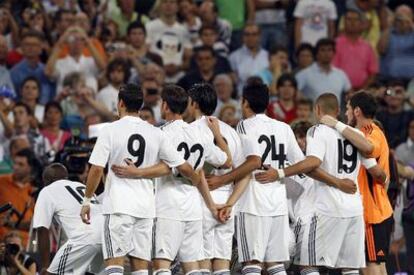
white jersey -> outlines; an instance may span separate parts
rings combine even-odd
[[[307,135],[307,156],[312,156],[316,157],[322,161],[320,168],[332,175],[338,178],[347,178],[357,183],[357,179],[362,159],[364,166],[368,169],[376,165],[375,159],[366,159],[361,156],[356,148],[337,131],[325,125],[318,124],[309,129]],[[316,199],[315,204],[316,212],[331,217],[351,217],[363,215],[362,200],[359,190],[354,194],[348,194],[341,191],[322,182],[316,182]]]
[[[93,165],[105,167],[108,163],[109,167],[114,164],[123,166],[125,158],[130,158],[135,164],[135,166],[143,168],[155,165],[162,160],[172,168],[184,164],[184,160],[171,145],[166,135],[162,131],[137,117],[125,116],[119,120],[111,123],[106,126],[101,130],[89,161]],[[154,184],[152,179],[137,179],[119,178],[109,169],[105,184],[105,189],[103,197],[103,214],[124,214],[140,218],[155,218],[155,207]]]
[[[202,219],[202,199],[197,187],[190,184],[186,179],[181,176],[176,176],[170,175],[157,180],[156,205],[156,216],[159,218],[172,219],[180,221],[193,221]],[[171,143],[176,150],[175,154],[177,154],[184,158],[195,170],[201,170],[207,157],[216,165],[220,166],[227,160],[227,155],[216,146],[210,146],[210,144],[206,144],[198,127],[187,123],[182,120],[176,120],[167,123],[161,128],[169,138]]]
[[[101,244],[101,228],[103,225],[103,218],[101,206],[94,196],[91,201],[91,224],[87,224],[83,223],[79,215],[81,208],[86,186],[83,183],[66,180],[58,180],[43,188],[39,194],[35,207],[33,219],[33,228],[45,227],[49,229],[54,218],[63,229],[69,240],[75,243],[97,244]]]
[[[286,185],[287,193],[287,197],[292,203],[293,218],[297,219],[297,218],[309,216],[314,214],[315,210],[314,206],[315,200],[315,184],[313,179],[307,176],[303,175],[296,175],[291,177],[285,178],[281,181]]]
[[[245,158],[249,156],[257,156],[261,157],[263,165],[268,165],[276,169],[284,167],[286,160],[294,164],[304,159],[304,156],[297,143],[293,132],[288,124],[270,118],[264,114],[258,114],[240,122],[237,129],[241,139],[243,148],[243,154]],[[239,206],[239,211],[248,213],[259,216],[275,216],[288,214],[286,194],[286,186],[278,181],[265,184],[258,183],[253,176],[248,186],[240,199]],[[260,172],[260,169],[252,173],[254,174]]]

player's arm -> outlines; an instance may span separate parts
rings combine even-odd
[[[212,132],[217,145],[221,150],[225,152],[227,156],[227,160],[226,161],[221,167],[222,168],[228,169],[232,167],[232,158],[228,145],[221,134],[220,130],[219,125],[218,119],[213,117],[208,117],[207,120],[207,124],[210,129]]]
[[[362,155],[367,156],[371,155],[374,150],[374,145],[369,141],[360,133],[351,127],[341,122],[329,115],[324,115],[320,122],[330,127],[334,128],[344,136],[350,142],[355,146]]]
[[[40,259],[41,263],[42,271],[47,269],[49,267],[50,261],[50,233],[48,228],[44,227],[40,227],[36,229],[38,240],[38,247],[40,255]]]
[[[222,223],[223,222],[227,221],[230,217],[231,215],[232,209],[246,189],[249,183],[251,178],[250,176],[247,176],[236,182],[231,195],[229,197],[225,205],[219,212],[219,219]]]
[[[126,166],[116,165],[111,165],[111,169],[117,177],[124,178],[142,178],[151,179],[164,176],[171,174],[171,170],[169,166],[165,163],[161,162],[152,166],[143,168],[136,167],[134,163],[129,159],[125,159]]]
[[[205,178],[204,172],[202,169],[196,174],[199,174],[201,178],[200,181],[200,182],[197,186],[198,191],[199,191],[202,196],[205,203],[207,207],[211,212],[216,219],[218,219],[218,209],[213,200],[211,196],[207,182]]]
[[[89,224],[90,222],[90,206],[91,200],[99,184],[104,173],[104,167],[99,166],[95,165],[92,165],[89,171],[87,179],[85,194],[82,205],[81,214],[80,213],[81,218],[84,223]]]
[[[354,194],[357,190],[357,186],[356,183],[349,179],[339,179],[320,168],[318,168],[307,174],[310,177],[317,181],[323,182],[329,186],[337,188],[343,192],[350,194]]]
[[[368,172],[372,177],[375,180],[385,185],[388,185],[389,180],[384,170],[378,165],[376,160],[373,158],[366,158],[362,157],[362,162],[361,160],[362,165],[366,168]]]

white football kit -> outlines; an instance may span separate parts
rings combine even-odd
[[[239,256],[241,262],[256,260],[260,262],[284,262],[289,260],[289,247],[290,233],[286,192],[286,186],[278,181],[265,184],[255,181],[254,174],[261,171],[257,169],[253,174],[249,184],[240,199],[238,205],[238,212],[237,233]],[[286,160],[293,164],[303,160],[304,156],[297,143],[293,132],[288,124],[270,118],[263,114],[258,114],[240,122],[237,128],[242,144],[244,157],[253,156],[261,157],[263,165],[268,165],[276,169],[284,167]]]
[[[101,229],[103,222],[102,210],[95,197],[91,200],[91,223],[87,224],[83,223],[79,216],[81,210],[81,206],[85,190],[85,185],[77,182],[66,180],[59,180],[43,188],[40,193],[36,203],[33,219],[33,228],[37,228],[44,227],[49,229],[54,218],[61,227],[62,227],[68,238],[67,242],[59,248],[52,262],[48,268],[48,272],[55,274],[84,274],[88,272],[98,273],[103,268],[102,263],[103,263],[101,242]]]
[[[305,227],[302,240],[300,256],[295,261],[301,265],[312,266],[324,266],[336,268],[361,268],[365,266],[364,242],[364,227],[362,201],[359,191],[354,194],[347,194],[322,182],[315,181],[315,210],[316,214]],[[348,178],[356,183],[361,163],[368,169],[376,165],[376,161],[372,159],[366,159],[362,157],[354,146],[337,131],[325,125],[316,125],[307,132],[307,156],[314,156],[322,161],[320,168],[338,178]]]
[[[204,253],[205,259],[215,259],[213,258],[230,260],[231,258],[234,229],[234,213],[226,223],[221,223],[216,220],[204,203],[203,204],[203,227]],[[242,164],[244,160],[242,153],[241,141],[236,131],[232,127],[221,121],[219,121],[220,132],[228,145],[234,168]],[[217,204],[225,204],[232,192],[233,188],[233,184],[231,183],[210,192],[214,202]],[[204,116],[192,123],[200,128],[204,136],[209,137],[209,144],[214,144],[214,137],[207,124],[206,117]],[[228,173],[232,169],[214,169],[212,172],[216,175],[222,175]]]
[[[157,180],[156,205],[155,241],[154,254],[155,258],[173,260],[177,257],[180,262],[191,262],[203,260],[202,203],[202,197],[197,188],[189,183],[188,180],[179,175],[170,175]],[[166,123],[162,128],[163,132],[168,136],[173,146],[184,159],[196,170],[201,170],[206,159],[207,159],[217,166],[223,165],[227,159],[227,155],[221,150],[217,146],[206,144],[198,127],[189,124],[181,120],[175,120]]]
[[[103,194],[103,212],[105,219],[103,230],[103,250],[105,259],[119,257],[127,255],[150,261],[151,257],[153,220],[155,216],[155,200],[153,179],[139,179],[119,178],[109,169],[105,184],[105,190]],[[102,167],[115,164],[122,165],[127,157],[134,162],[136,167],[144,168],[157,164],[162,160],[172,168],[179,166],[185,162],[171,145],[166,135],[162,131],[137,117],[127,116],[109,124],[101,130],[89,160],[90,164]]]

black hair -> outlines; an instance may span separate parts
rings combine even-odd
[[[119,102],[121,99],[126,108],[126,112],[131,112],[138,113],[142,106],[143,102],[143,92],[141,86],[138,85],[133,83],[129,83],[129,84],[124,85],[119,89],[118,98]]]
[[[264,113],[269,103],[269,90],[266,84],[252,83],[245,86],[244,85],[242,98],[248,102],[251,110],[256,114]]]
[[[210,30],[214,31],[217,35],[218,31],[214,26],[208,24],[204,24],[204,26],[203,24],[199,31],[199,35],[201,35],[204,31],[209,30]]]
[[[34,30],[31,29],[23,33],[21,37],[21,41],[22,41],[26,38],[30,37],[31,38],[36,38],[41,41],[44,41],[45,39],[45,37],[42,32],[41,32]]]
[[[196,48],[195,51],[195,55],[197,59],[199,53],[202,52],[210,52],[213,57],[217,56],[216,55],[214,49],[211,47],[209,46],[203,45],[201,46]]]
[[[297,104],[297,106],[300,105],[307,105],[312,111],[313,105],[313,101],[311,99],[305,98],[304,98],[297,100],[296,106]]]
[[[129,36],[132,31],[132,30],[137,29],[141,29],[144,33],[145,37],[147,33],[146,30],[145,25],[143,24],[139,21],[134,21],[130,23],[127,28],[127,36]]]
[[[41,86],[40,82],[37,77],[33,76],[29,76],[25,78],[21,84],[20,88],[21,92],[19,93],[22,93],[22,89],[25,84],[30,81],[31,81],[35,82],[39,91],[39,93],[38,97],[40,97],[41,93]]]
[[[313,54],[312,55],[314,54],[314,47],[309,43],[301,43],[298,47],[296,51],[295,50],[295,55],[297,59],[299,55],[302,51],[309,51]]]
[[[63,14],[74,14],[74,11],[67,9],[59,9],[55,14],[54,20],[55,22],[59,22],[62,18]]]
[[[307,131],[312,127],[312,123],[308,121],[304,120],[300,120],[291,124],[291,127],[295,135],[301,137],[301,138],[306,137]]]
[[[32,115],[32,111],[28,105],[27,104],[20,101],[16,103],[13,107],[13,109],[16,109],[18,107],[23,107],[26,111],[26,112],[29,116]]]
[[[165,101],[168,107],[174,114],[178,114],[180,115],[184,113],[188,105],[188,93],[182,88],[176,85],[166,85],[163,89],[161,95],[162,100]]]
[[[377,103],[374,97],[370,94],[364,91],[362,91],[353,95],[350,100],[350,104],[353,110],[357,107],[359,107],[361,111],[366,118],[373,119],[376,113],[377,109]]]
[[[155,116],[154,112],[152,108],[148,106],[144,106],[139,110],[142,111],[148,111],[154,118]]]
[[[115,70],[120,67],[123,70],[124,74],[124,78],[123,82],[125,83],[129,80],[130,76],[130,65],[127,60],[126,60],[122,58],[116,58],[109,62],[109,63],[106,70],[106,77],[110,82],[110,74]]]
[[[198,104],[201,112],[205,115],[209,116],[213,114],[217,106],[217,96],[216,92],[214,88],[211,84],[207,83],[197,83],[199,84],[194,84],[188,91],[188,93],[190,97],[194,102]]]
[[[246,85],[253,85],[264,84],[264,83],[261,77],[257,76],[250,76],[246,81]]]
[[[45,114],[50,110],[48,109],[54,108],[58,110],[61,114],[63,114],[63,110],[59,102],[55,101],[52,101],[48,102],[45,106],[44,112]]]
[[[316,56],[321,48],[322,47],[327,46],[331,46],[332,48],[335,53],[336,43],[333,39],[327,38],[323,38],[319,40],[318,39],[316,46],[315,45],[315,50],[314,55]]]
[[[22,157],[26,158],[28,164],[31,168],[31,174],[32,178],[36,181],[39,177],[40,171],[42,171],[42,167],[41,163],[33,151],[29,148],[26,148],[21,150],[16,153],[16,157]],[[39,184],[39,182],[36,182],[34,183]]]
[[[42,174],[42,178],[43,182],[44,185],[48,185],[56,181],[64,179],[67,179],[69,175],[67,170],[65,166],[60,163],[52,163],[45,168]]]
[[[296,91],[297,87],[297,83],[296,79],[293,75],[289,73],[284,73],[286,74],[283,74],[278,78],[276,86],[277,86],[277,88],[281,87],[287,81],[291,83],[295,89]]]
[[[273,46],[270,50],[269,53],[269,57],[273,55],[275,55],[280,52],[286,52],[284,53],[288,54],[288,49],[286,47],[279,45],[275,45],[277,46]]]
[[[365,15],[360,11],[356,9],[352,8],[348,9],[347,9],[344,14],[345,16],[349,13],[354,13],[358,15],[359,19],[359,20],[363,21],[361,20],[364,20]]]

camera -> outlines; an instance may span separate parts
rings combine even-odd
[[[7,243],[9,244],[6,244],[6,254],[12,255],[14,256],[18,254],[20,250],[20,249],[19,245],[11,243]]]

